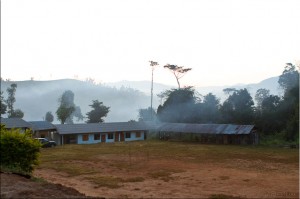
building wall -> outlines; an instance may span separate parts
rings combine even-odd
[[[258,144],[258,134],[253,132],[249,134],[237,134],[239,135],[233,134],[209,134],[191,133],[187,133],[181,132],[183,133],[173,132],[162,132],[160,131],[158,135],[161,140],[167,140],[196,141],[202,143],[223,144],[238,144],[242,145],[251,144]]]
[[[101,142],[111,143],[116,141],[115,140],[116,133],[114,132],[110,133],[94,133],[78,134],[77,139],[77,143],[80,144],[93,144]],[[123,132],[124,134],[124,141],[131,141],[144,140],[145,136],[145,132],[143,131],[139,132]],[[95,140],[95,134],[99,134],[100,135],[98,140]],[[128,136],[126,139],[126,134],[130,133],[130,139]],[[118,141],[122,141],[120,135]],[[109,138],[109,134],[111,134],[114,136],[110,137]],[[105,140],[101,139],[104,138],[101,136],[105,136]]]
[[[126,138],[126,134],[125,137],[125,141],[133,141],[140,140],[144,140],[145,136],[145,132],[141,131],[139,132],[129,132],[131,133],[131,137],[130,138]],[[139,133],[139,138],[138,136]]]
[[[56,131],[52,130],[41,130],[39,131],[35,131],[34,136],[36,138],[45,138],[49,140],[55,140],[54,134],[55,136]]]

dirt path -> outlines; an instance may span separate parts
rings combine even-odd
[[[248,198],[299,198],[299,172],[297,167],[273,163],[236,161],[222,164],[217,164],[191,163],[173,160],[156,161],[152,160],[147,163],[142,171],[138,168],[136,172],[113,168],[105,168],[99,163],[94,163],[97,167],[102,168],[101,175],[97,173],[77,176],[69,176],[68,174],[47,169],[39,169],[35,171],[34,175],[45,179],[50,182],[57,183],[74,188],[80,192],[89,196],[111,198],[208,198],[214,195]],[[110,176],[119,179],[134,179],[132,178],[142,179],[133,182],[121,180],[116,187],[102,186],[90,180],[91,176],[99,176],[97,177]],[[167,173],[160,168],[167,168],[173,172]]]
[[[15,174],[1,173],[1,198],[86,198],[86,196],[73,188],[65,187],[59,184],[54,184],[48,183],[44,181],[37,181],[20,176]]]

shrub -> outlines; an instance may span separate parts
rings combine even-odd
[[[34,168],[34,165],[38,165],[38,159],[40,152],[41,144],[36,140],[32,139],[32,136],[29,130],[22,132],[18,129],[6,130],[2,124],[1,127],[0,139],[1,147],[1,170],[6,170],[22,174],[31,174]]]

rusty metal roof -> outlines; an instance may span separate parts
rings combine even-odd
[[[166,132],[183,133],[190,133],[209,134],[249,134],[253,131],[254,125],[244,125],[224,124],[197,124],[177,123],[162,123],[162,124],[158,126],[157,130],[160,131]]]

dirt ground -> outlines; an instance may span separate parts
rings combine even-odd
[[[48,183],[44,181],[39,181],[31,179],[26,178],[22,176],[14,174],[1,173],[1,198],[86,198],[85,195],[72,188],[62,186],[61,184],[56,184]]]
[[[86,164],[87,170],[92,169],[98,169],[99,173],[93,173],[93,177],[110,176],[114,179],[123,179],[114,187],[107,186],[95,183],[90,180],[91,174],[87,174],[78,176],[71,176],[66,173],[48,169],[36,169],[34,175],[53,183],[58,183],[67,187],[71,187],[88,196],[110,198],[299,198],[299,170],[298,165],[293,164],[269,163],[260,160],[252,161],[240,160],[230,161],[223,163],[196,163],[170,159],[162,160],[156,160],[154,159],[141,162],[141,160],[132,160],[130,170],[119,168],[113,165],[116,163],[102,157],[103,161],[89,162],[74,161],[70,163],[75,165],[82,164]],[[138,180],[126,181],[124,179],[133,179],[134,177]],[[136,172],[133,168],[137,167]],[[173,171],[168,173],[167,171]]]

